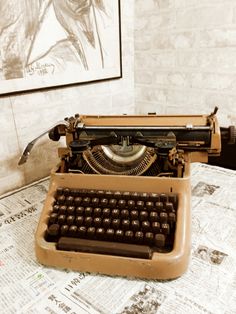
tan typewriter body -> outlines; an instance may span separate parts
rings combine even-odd
[[[66,147],[58,149],[61,162],[56,168],[52,170],[49,189],[41,215],[35,237],[35,248],[38,261],[45,265],[53,266],[94,273],[154,279],[171,279],[182,275],[187,269],[190,257],[191,245],[191,214],[190,201],[191,197],[190,176],[190,162],[195,161],[207,162],[208,154],[217,155],[220,151],[220,133],[215,114],[208,115],[174,116],[159,116],[155,115],[139,116],[78,116],[70,120],[68,127],[59,126],[57,130],[60,134],[66,136]],[[151,259],[134,258],[101,254],[57,250],[55,243],[50,243],[45,240],[44,236],[47,228],[48,214],[51,210],[54,199],[54,195],[57,187],[116,190],[122,191],[164,193],[174,193],[178,195],[179,202],[178,206],[174,245],[172,251],[167,253],[154,252]],[[110,128],[125,130],[126,134],[131,130],[137,132],[139,141],[144,129],[149,128],[148,138],[156,141],[155,134],[151,131],[157,127],[163,132],[169,129],[180,131],[180,135],[176,135],[175,142],[181,151],[175,171],[176,176],[163,175],[147,176],[138,175],[86,173],[74,171],[69,171],[65,164],[66,156],[71,156],[69,145],[75,138],[75,130],[82,129],[79,133],[82,138],[88,137],[93,139],[100,126],[107,132]],[[189,134],[198,130],[208,133],[208,144],[201,138],[194,138],[181,139],[182,132]],[[159,133],[158,137],[162,143],[161,148],[167,143]],[[87,129],[94,129],[91,135],[84,135]]]

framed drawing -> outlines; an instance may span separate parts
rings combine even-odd
[[[0,0],[0,94],[4,94],[36,89],[46,88],[121,77],[121,45],[120,22],[120,0],[29,0],[25,1],[13,0]]]

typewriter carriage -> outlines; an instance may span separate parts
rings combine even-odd
[[[61,160],[61,165],[59,171],[63,173],[98,174],[146,176],[183,177],[185,162],[196,161],[208,162],[208,155],[219,155],[221,143],[219,127],[216,118],[215,113],[208,116],[196,115],[198,116],[159,116],[155,115],[141,116],[81,116],[77,115],[66,120],[69,124],[69,128],[61,124],[52,130],[49,135],[52,140],[57,140],[62,136],[66,136],[66,143],[67,147],[59,148],[58,153]]]

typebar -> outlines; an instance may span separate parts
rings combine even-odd
[[[89,240],[85,239],[65,237],[61,237],[57,244],[57,250],[73,251],[77,251],[90,253],[105,254],[115,255],[127,257],[140,258],[147,259],[151,259],[153,251],[149,246],[141,245],[137,245],[124,243],[120,243],[104,241]]]

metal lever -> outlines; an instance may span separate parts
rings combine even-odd
[[[66,121],[62,120],[64,121],[60,121],[53,125],[53,126],[42,133],[29,143],[28,144],[24,150],[18,163],[18,165],[20,165],[24,164],[27,160],[34,145],[38,140],[46,134],[50,132],[52,128],[62,125],[66,125],[64,126],[69,127],[70,123]]]

